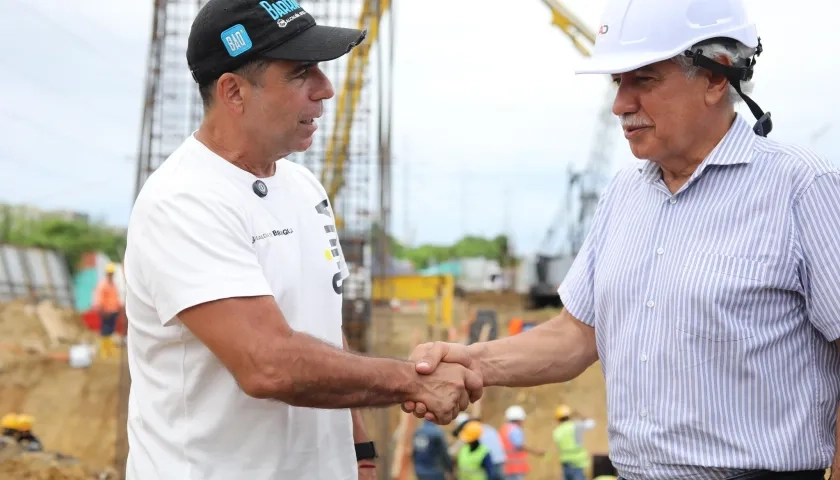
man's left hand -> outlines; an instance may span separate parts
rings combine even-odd
[[[377,474],[376,465],[369,461],[358,461],[358,480],[377,480]]]

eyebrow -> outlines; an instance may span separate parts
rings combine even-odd
[[[295,75],[309,69],[318,64],[315,62],[304,62],[306,63],[301,63],[294,68],[293,68],[291,72],[294,76]]]

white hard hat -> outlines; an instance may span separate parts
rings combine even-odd
[[[592,54],[576,70],[576,74],[617,74],[627,72],[684,54],[692,59],[693,64],[726,77],[746,103],[757,120],[754,130],[757,135],[765,136],[773,129],[769,111],[765,113],[750,97],[743,93],[740,83],[752,79],[755,56],[746,65],[723,65],[713,59],[703,55],[702,48],[691,49],[696,45],[709,40],[720,38],[736,40],[750,48],[754,48],[756,56],[760,55],[763,49],[754,24],[748,19],[743,0],[608,0],[601,22]]]
[[[576,71],[577,74],[616,74],[631,71],[641,67],[672,58],[688,50],[694,45],[703,41],[721,37],[737,40],[751,48],[757,48],[759,44],[756,26],[748,20],[743,0],[609,0],[602,16],[592,56],[586,59]]]
[[[524,421],[526,417],[526,412],[521,406],[517,405],[512,405],[505,410],[505,416],[508,421]]]
[[[461,425],[468,420],[469,420],[470,416],[465,412],[461,412],[461,413],[457,415],[455,420],[454,421],[455,426],[457,427]]]

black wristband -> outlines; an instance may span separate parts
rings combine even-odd
[[[355,443],[355,449],[357,461],[362,460],[372,460],[378,457],[375,447],[374,442],[367,442],[363,443]]]

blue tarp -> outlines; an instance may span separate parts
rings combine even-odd
[[[87,312],[91,307],[93,299],[93,293],[99,280],[99,273],[95,267],[79,271],[74,275],[73,285],[75,308],[77,312]]]
[[[461,269],[461,263],[457,261],[451,261],[432,266],[422,270],[419,272],[421,275],[428,276],[444,275],[449,274],[456,278],[460,277]]]

